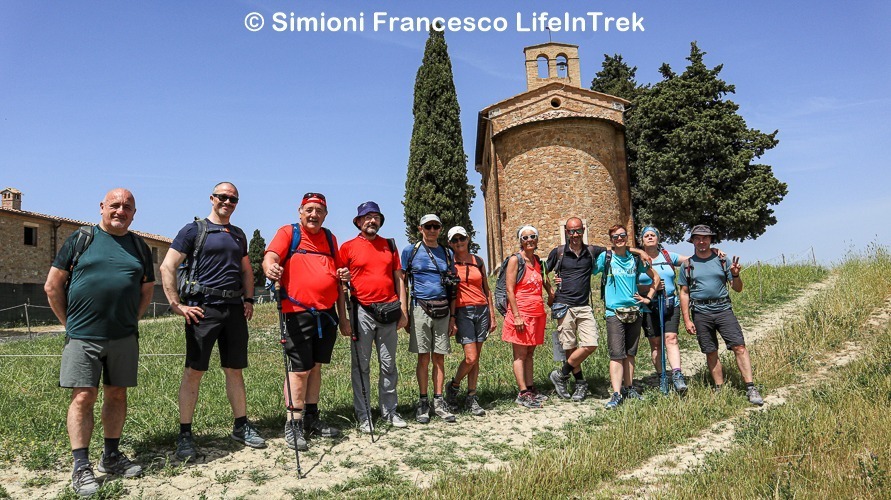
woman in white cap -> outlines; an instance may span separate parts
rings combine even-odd
[[[463,227],[457,226],[448,230],[448,242],[454,253],[454,265],[460,280],[456,298],[451,304],[450,333],[464,349],[464,359],[458,367],[455,375],[446,387],[446,401],[455,409],[461,381],[467,376],[467,394],[464,406],[475,416],[485,416],[485,410],[480,406],[476,392],[479,373],[479,358],[483,344],[496,325],[485,266],[481,258],[469,252],[469,235]]]
[[[548,306],[553,302],[553,292],[549,282],[545,280],[542,262],[535,253],[538,242],[538,230],[532,226],[525,225],[517,233],[521,251],[509,258],[505,272],[508,309],[503,323],[502,340],[513,344],[513,371],[520,390],[515,403],[528,408],[539,408],[546,397],[537,393],[533,381],[533,358],[535,347],[544,343],[544,332],[547,319],[542,296],[543,286],[548,294]],[[518,280],[521,258],[524,271]]]

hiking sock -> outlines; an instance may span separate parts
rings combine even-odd
[[[674,368],[672,371],[675,373],[679,373],[681,372],[681,368]]]
[[[456,383],[454,379],[454,378],[450,381],[450,385],[452,389],[459,390],[460,388],[460,383]]]
[[[442,399],[442,394],[434,394],[434,400],[438,399]]]
[[[422,400],[427,400],[428,398],[428,394],[426,393],[422,393],[419,395],[419,399]]]
[[[192,424],[191,422],[189,423],[180,423],[180,434],[191,433],[192,433]]]
[[[473,389],[468,388],[467,392],[467,396],[474,396],[478,393],[477,392],[475,388]]]
[[[109,438],[105,437],[104,440],[104,455],[108,456],[119,451],[120,438]]]
[[[240,429],[244,427],[247,423],[248,421],[247,416],[243,416],[234,419],[234,429]]]
[[[527,387],[527,391],[531,393],[535,394],[538,392],[535,386],[533,385],[528,385]]]
[[[577,372],[576,372],[573,374],[576,381],[583,381],[584,379],[583,373],[581,369]]]
[[[753,382],[752,382],[747,382],[745,385],[747,390],[748,389],[755,386]]]
[[[306,403],[305,406],[305,412],[308,414],[317,415],[319,414],[318,403]]]
[[[561,373],[564,378],[569,376],[573,371],[574,367],[566,361],[565,361],[561,369]]]
[[[75,471],[84,466],[89,466],[89,462],[88,447],[83,448],[73,449],[72,453],[74,460],[74,469]]]

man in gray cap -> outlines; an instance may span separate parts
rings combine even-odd
[[[720,390],[724,382],[722,366],[719,358],[716,332],[720,334],[728,349],[733,351],[741,374],[746,386],[747,397],[752,404],[762,406],[763,400],[754,384],[750,357],[746,347],[742,330],[733,311],[727,284],[738,293],[743,290],[743,282],[740,276],[741,268],[739,257],[734,256],[730,266],[726,266],[726,260],[713,252],[711,246],[716,235],[707,225],[696,225],[692,230],[688,241],[694,245],[695,253],[682,267],[679,280],[681,309],[687,331],[696,336],[701,350],[706,356],[708,368],[714,380],[716,392]]]
[[[394,427],[403,428],[408,425],[395,410],[398,403],[396,390],[398,378],[396,362],[397,330],[408,325],[408,304],[401,274],[401,264],[395,241],[379,237],[378,232],[384,221],[384,216],[375,202],[370,201],[360,204],[353,222],[360,231],[359,235],[342,245],[340,251],[342,262],[348,267],[351,277],[351,289],[350,318],[353,323],[352,387],[354,394],[354,408],[359,421],[359,427],[362,432],[371,433],[373,429],[373,418],[370,414],[370,361],[373,342],[376,347],[380,373],[378,386],[379,404],[382,418]]]

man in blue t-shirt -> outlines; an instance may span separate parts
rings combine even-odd
[[[237,188],[229,182],[221,182],[214,187],[209,198],[212,208],[209,216],[203,221],[207,227],[206,239],[195,260],[189,264],[197,269],[195,277],[198,285],[195,293],[187,297],[180,297],[177,282],[177,270],[188,258],[192,258],[199,234],[198,220],[188,224],[179,231],[161,265],[163,288],[173,312],[185,317],[186,360],[178,396],[180,424],[176,456],[182,460],[194,460],[197,456],[191,427],[201,380],[208,367],[214,344],[218,345],[221,366],[225,375],[228,398],[233,411],[234,423],[231,438],[252,448],[264,448],[266,443],[246,417],[246,395],[242,370],[247,367],[248,330],[247,325],[253,314],[253,274],[247,251],[247,242],[243,231],[228,222],[239,201]]]
[[[450,352],[449,333],[450,297],[443,281],[444,273],[453,272],[450,250],[438,245],[438,238],[443,225],[436,214],[427,214],[421,218],[418,228],[422,238],[420,242],[404,248],[401,255],[403,273],[411,292],[411,304],[409,327],[410,340],[409,351],[418,355],[416,371],[420,395],[415,420],[420,423],[429,423],[431,411],[446,422],[455,422],[455,418],[443,397],[444,377],[444,356]],[[429,365],[432,354],[434,397],[432,409],[428,397]]]
[[[136,386],[139,351],[138,336],[138,320],[145,312],[151,300],[155,277],[148,247],[142,238],[129,231],[136,209],[135,199],[129,190],[118,188],[108,192],[100,205],[101,220],[98,227],[89,228],[90,244],[86,244],[86,235],[79,229],[66,240],[52,264],[45,286],[50,307],[66,330],[65,346],[62,352],[59,386],[73,389],[67,416],[67,428],[74,460],[72,487],[79,496],[91,496],[99,487],[90,464],[88,449],[94,427],[94,405],[97,400],[100,378],[103,383],[102,423],[104,434],[104,450],[97,468],[100,472],[134,478],[142,473],[142,468],[128,459],[118,448],[127,412],[127,388]]]
[[[727,283],[738,293],[743,290],[743,282],[740,276],[741,268],[738,257],[734,257],[730,266],[726,266],[724,259],[714,254],[711,247],[715,233],[706,225],[697,225],[692,230],[688,241],[694,245],[695,253],[682,268],[679,279],[681,307],[687,332],[696,335],[701,351],[706,355],[708,368],[713,377],[716,391],[720,390],[724,382],[722,367],[719,359],[716,332],[720,334],[728,349],[733,351],[741,374],[746,386],[748,401],[761,407],[763,400],[753,382],[753,373],[742,330],[732,308]]]

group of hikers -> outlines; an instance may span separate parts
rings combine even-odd
[[[324,224],[328,211],[324,194],[309,192],[300,199],[299,222],[280,227],[265,252],[261,268],[267,279],[277,285],[284,366],[283,394],[287,412],[284,434],[289,448],[306,451],[311,436],[334,438],[342,432],[322,419],[319,407],[323,365],[330,363],[338,332],[351,338],[351,377],[359,431],[370,434],[380,421],[399,429],[409,425],[397,411],[397,330],[409,331],[409,351],[417,355],[416,374],[419,393],[414,420],[425,425],[433,417],[453,423],[461,406],[477,418],[486,414],[477,397],[481,352],[486,339],[496,328],[496,309],[504,315],[501,339],[512,344],[518,406],[538,409],[548,398],[533,381],[534,349],[545,342],[546,302],[558,327],[552,342],[563,365],[548,375],[558,398],[580,402],[590,393],[581,365],[598,348],[598,328],[592,305],[591,276],[599,274],[605,309],[611,392],[607,410],[642,397],[632,382],[641,329],[649,342],[654,368],[680,395],[687,391],[677,340],[680,319],[698,341],[718,392],[724,383],[716,335],[734,352],[751,404],[764,404],[752,380],[752,370],[742,331],[732,309],[727,287],[742,291],[741,264],[711,246],[716,236],[707,226],[694,226],[690,238],[695,254],[686,257],[661,248],[659,230],[648,226],[640,232],[641,248],[630,248],[628,230],[619,223],[609,229],[610,248],[584,244],[585,226],[576,216],[565,222],[566,244],[553,249],[544,261],[537,256],[539,230],[526,224],[517,231],[518,250],[501,263],[496,289],[490,290],[484,261],[470,252],[470,234],[460,225],[447,230],[448,249],[438,243],[444,225],[436,214],[426,214],[418,221],[419,241],[398,251],[395,241],[378,234],[386,218],[373,200],[360,204],[353,222],[359,235],[341,245]],[[102,423],[105,440],[98,471],[133,478],[143,469],[118,450],[127,408],[127,388],[137,385],[138,321],[150,303],[155,279],[151,254],[143,239],[128,230],[137,208],[133,194],[124,188],[109,190],[100,205],[100,225],[80,228],[64,242],[50,269],[45,288],[52,309],[66,330],[59,385],[73,390],[66,421],[74,460],[72,488],[85,497],[99,490],[88,455],[100,378],[103,383]],[[248,418],[243,370],[247,367],[248,327],[254,308],[254,280],[244,232],[229,221],[239,202],[237,187],[223,181],[212,189],[210,215],[186,224],[175,237],[160,267],[163,289],[173,312],[185,318],[185,364],[178,395],[180,425],[175,454],[181,461],[198,458],[192,426],[202,376],[209,369],[212,346],[217,345],[233,419],[232,439],[252,448],[265,448],[266,442]],[[374,351],[379,365],[378,391],[380,420],[371,411],[369,366]],[[465,354],[452,378],[446,379],[445,362],[453,337]],[[466,378],[463,405],[458,401]]]

